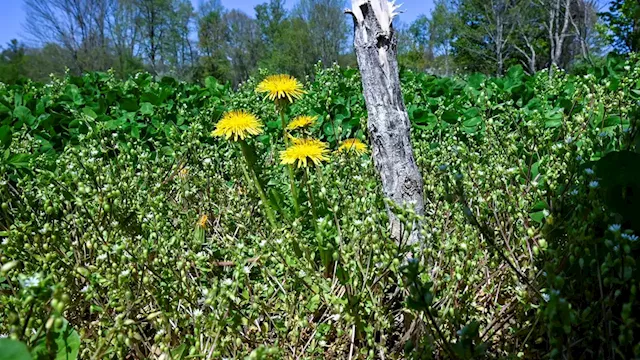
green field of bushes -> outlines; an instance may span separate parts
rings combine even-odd
[[[357,139],[368,147],[365,106],[358,70],[334,66],[300,81],[304,94],[287,105],[276,105],[256,89],[266,72],[233,88],[209,78],[200,85],[140,73],[123,81],[110,72],[55,78],[46,85],[29,81],[0,87],[0,335],[0,346],[11,359],[485,359],[630,359],[640,357],[639,301],[640,207],[640,57],[632,55],[626,58],[610,56],[600,66],[582,68],[573,73],[543,71],[527,76],[521,67],[511,67],[501,79],[477,74],[459,78],[441,78],[409,71],[401,73],[404,100],[412,123],[413,152],[424,179],[423,244],[410,245],[391,240],[380,182],[368,151],[340,151],[346,139]],[[255,115],[262,128],[241,142],[211,135],[221,119],[235,109]],[[299,167],[281,164],[284,149],[303,137],[322,143],[322,160]],[[290,131],[283,129],[297,116],[312,116],[313,125]],[[413,223],[417,214],[397,207],[400,220]]]

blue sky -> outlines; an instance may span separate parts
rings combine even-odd
[[[26,20],[23,1],[21,0],[0,0],[0,46],[5,47],[6,43],[15,38],[21,40],[25,39],[23,27]],[[401,8],[404,12],[400,17],[401,21],[407,23],[413,21],[419,14],[428,14],[431,10],[433,4],[433,0],[398,0],[397,2],[402,4]],[[222,4],[228,9],[235,8],[240,9],[253,17],[253,7],[268,0],[222,0]],[[287,6],[290,8],[295,4],[296,0],[286,0]],[[192,0],[195,8],[201,0]]]

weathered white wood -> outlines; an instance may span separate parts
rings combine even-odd
[[[352,8],[349,12],[354,16],[354,46],[362,79],[363,89],[368,115],[368,129],[374,163],[380,175],[385,196],[398,205],[411,207],[419,215],[424,215],[423,182],[413,154],[410,138],[410,123],[402,97],[397,62],[396,38],[392,22],[398,8],[394,2],[385,0],[352,0]],[[388,209],[392,236],[398,242],[408,235],[408,243],[420,242],[420,223],[414,223],[410,229],[404,229],[392,211]]]

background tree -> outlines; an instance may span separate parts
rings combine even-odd
[[[270,0],[269,2],[258,5],[255,8],[255,15],[257,23],[261,32],[261,37],[267,48],[272,48],[275,43],[282,33],[282,25],[286,19],[287,13],[284,7],[284,0]]]
[[[538,0],[539,7],[540,11],[544,11],[546,15],[543,23],[548,33],[550,68],[550,76],[553,72],[554,66],[563,67],[567,63],[561,63],[563,52],[565,49],[565,44],[568,43],[568,39],[574,36],[571,25],[571,10],[572,0]]]
[[[430,17],[422,15],[408,26],[398,21],[395,25],[398,41],[398,60],[401,66],[420,71],[424,71],[441,75],[449,75],[451,70],[451,44],[453,40],[453,24],[455,17],[450,5],[444,0],[437,0]]]
[[[106,50],[108,45],[106,28],[107,10],[111,8],[109,0],[80,1],[68,0],[25,0],[26,15],[29,20],[26,24],[26,29],[28,33],[37,44],[42,45],[52,42],[60,45],[70,53],[73,61],[67,65],[76,72],[95,70],[105,70],[112,66],[112,59]]]
[[[450,57],[452,49],[452,44],[454,37],[454,30],[453,25],[455,21],[455,13],[449,2],[445,0],[436,0],[429,24],[430,41],[434,55],[434,60],[438,68],[444,71],[439,72],[448,77],[451,73],[451,61]]]
[[[110,40],[110,46],[116,59],[113,66],[117,73],[124,75],[134,72],[145,67],[140,58],[140,49],[138,45],[142,37],[142,30],[137,20],[140,16],[138,7],[136,7],[133,0],[120,0],[118,1],[110,1],[109,11],[110,15],[106,19],[106,25]]]
[[[170,0],[135,0],[135,4],[138,9],[138,17],[136,20],[141,26],[144,35],[140,44],[143,50],[143,55],[153,72],[157,72],[158,70],[163,68],[162,64],[163,46],[169,31],[169,23],[170,11],[172,10]]]
[[[512,50],[511,45],[512,38],[516,23],[514,20],[518,10],[513,0],[461,0],[458,6],[458,19],[455,30],[456,36],[456,53],[457,61],[472,70],[478,70],[488,72],[491,68],[499,77],[503,73],[506,65],[510,58]]]
[[[316,53],[312,50],[313,42],[307,24],[303,19],[296,17],[286,19],[282,24],[279,35],[275,40],[269,56],[260,65],[272,72],[281,73],[287,73],[300,78],[312,72],[314,65],[318,60]]]
[[[9,84],[14,84],[21,78],[27,76],[26,63],[26,50],[23,44],[20,44],[16,39],[12,39],[7,45],[6,49],[0,48],[0,81]]]
[[[592,53],[592,49],[598,49],[600,40],[599,34],[597,30],[598,16],[598,5],[597,0],[576,0],[573,7],[570,19],[575,35],[576,43],[576,47],[579,47],[580,53],[580,57],[588,63],[593,64],[591,53]]]
[[[226,12],[218,0],[201,4],[197,20],[198,38],[198,42],[201,55],[199,66],[200,77],[211,75],[219,79],[223,79],[230,70],[230,63],[226,56],[227,48],[227,39],[229,35],[225,18]]]
[[[515,30],[512,45],[516,52],[515,56],[520,60],[529,74],[535,74],[539,68],[543,67],[542,61],[546,61],[546,56],[549,52],[549,44],[546,29],[544,25],[545,17],[545,13],[539,10],[536,4],[528,0],[524,0],[517,5],[519,10],[515,14]]]
[[[287,73],[299,77],[311,73],[314,65],[319,59],[315,50],[309,23],[300,16],[290,15],[284,8],[284,0],[270,0],[270,2],[256,6],[256,22],[261,32],[261,36],[265,49],[259,63],[260,67],[266,68],[272,72],[278,72]]]
[[[610,42],[616,50],[623,53],[640,51],[640,3],[636,0],[612,0],[609,6],[609,11],[602,13],[601,15],[606,25],[605,34]]]
[[[396,31],[396,36],[398,40],[397,51],[398,62],[401,67],[421,72],[426,71],[432,59],[432,52],[428,50],[430,43],[428,37],[428,17],[422,16],[411,24],[407,25],[398,20],[394,23]]]
[[[433,61],[434,56],[433,43],[430,30],[430,20],[426,15],[421,15],[409,26],[407,30],[411,40],[410,44],[414,47],[412,50],[415,54],[415,58],[417,62],[416,67],[418,71],[424,71]]]
[[[25,24],[29,46],[22,44],[24,59],[19,66],[4,66],[11,74],[2,76],[11,81],[23,76],[46,81],[50,73],[58,74],[68,69],[72,74],[113,69],[122,77],[144,69],[156,75],[169,75],[185,80],[200,80],[209,75],[236,85],[262,68],[272,72],[284,72],[300,77],[311,74],[319,60],[325,67],[337,62],[343,65],[355,66],[355,55],[347,44],[351,35],[343,11],[346,0],[295,0],[292,12],[285,9],[285,0],[271,0],[256,6],[253,14],[224,9],[220,0],[203,0],[195,11],[190,0],[24,0],[29,22]],[[567,70],[582,62],[591,63],[605,52],[610,44],[618,52],[638,51],[640,46],[640,6],[636,0],[613,0],[606,13],[599,14],[600,0],[436,0],[430,14],[418,15],[414,21],[406,25],[396,20],[397,56],[400,67],[446,76],[456,73],[477,71],[501,75],[510,65],[521,63],[532,74],[551,65]],[[7,49],[4,63],[17,57],[11,52],[18,44]]]
[[[300,0],[293,11],[293,16],[299,17],[307,23],[309,33],[311,37],[312,47],[307,50],[315,52],[317,57],[323,64],[328,65],[338,61],[340,55],[346,48],[347,33],[348,29],[346,19],[343,15],[346,4],[344,0]]]
[[[260,30],[255,20],[251,18],[246,14],[237,10],[232,10],[225,14],[224,18],[228,33],[227,38],[227,55],[230,62],[230,67],[231,73],[229,77],[233,84],[237,84],[246,79],[257,70],[261,53],[265,50],[260,39]]]

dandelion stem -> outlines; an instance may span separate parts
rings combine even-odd
[[[278,109],[280,115],[282,127],[283,135],[283,137],[285,145],[288,145],[289,141],[288,137],[287,136],[286,125],[285,114],[285,110],[284,106],[279,106]]]
[[[264,207],[268,219],[273,228],[276,229],[276,218],[273,209],[273,205],[265,192],[263,183],[259,177],[256,167],[255,155],[249,145],[244,141],[239,141],[248,169],[243,169],[245,172],[245,177],[252,179],[258,192]]]
[[[297,218],[300,214],[300,210],[298,192],[295,183],[295,175],[293,167],[291,165],[287,167],[290,180],[290,185],[291,191],[292,201],[294,208],[295,215]],[[287,134],[286,128],[285,111],[285,105],[280,103],[277,107],[281,120],[282,127],[283,133],[283,140],[286,148],[289,144],[289,140]]]
[[[292,165],[288,165],[288,170],[290,181],[292,200],[296,217],[300,216],[300,210],[298,192],[295,183],[295,177],[294,170]]]
[[[308,168],[305,167],[304,177],[304,181],[306,185],[308,193],[309,193],[309,199],[312,211],[313,219],[314,223],[314,227],[317,231],[317,214],[315,200],[313,196],[312,190],[310,185],[308,172]]]

